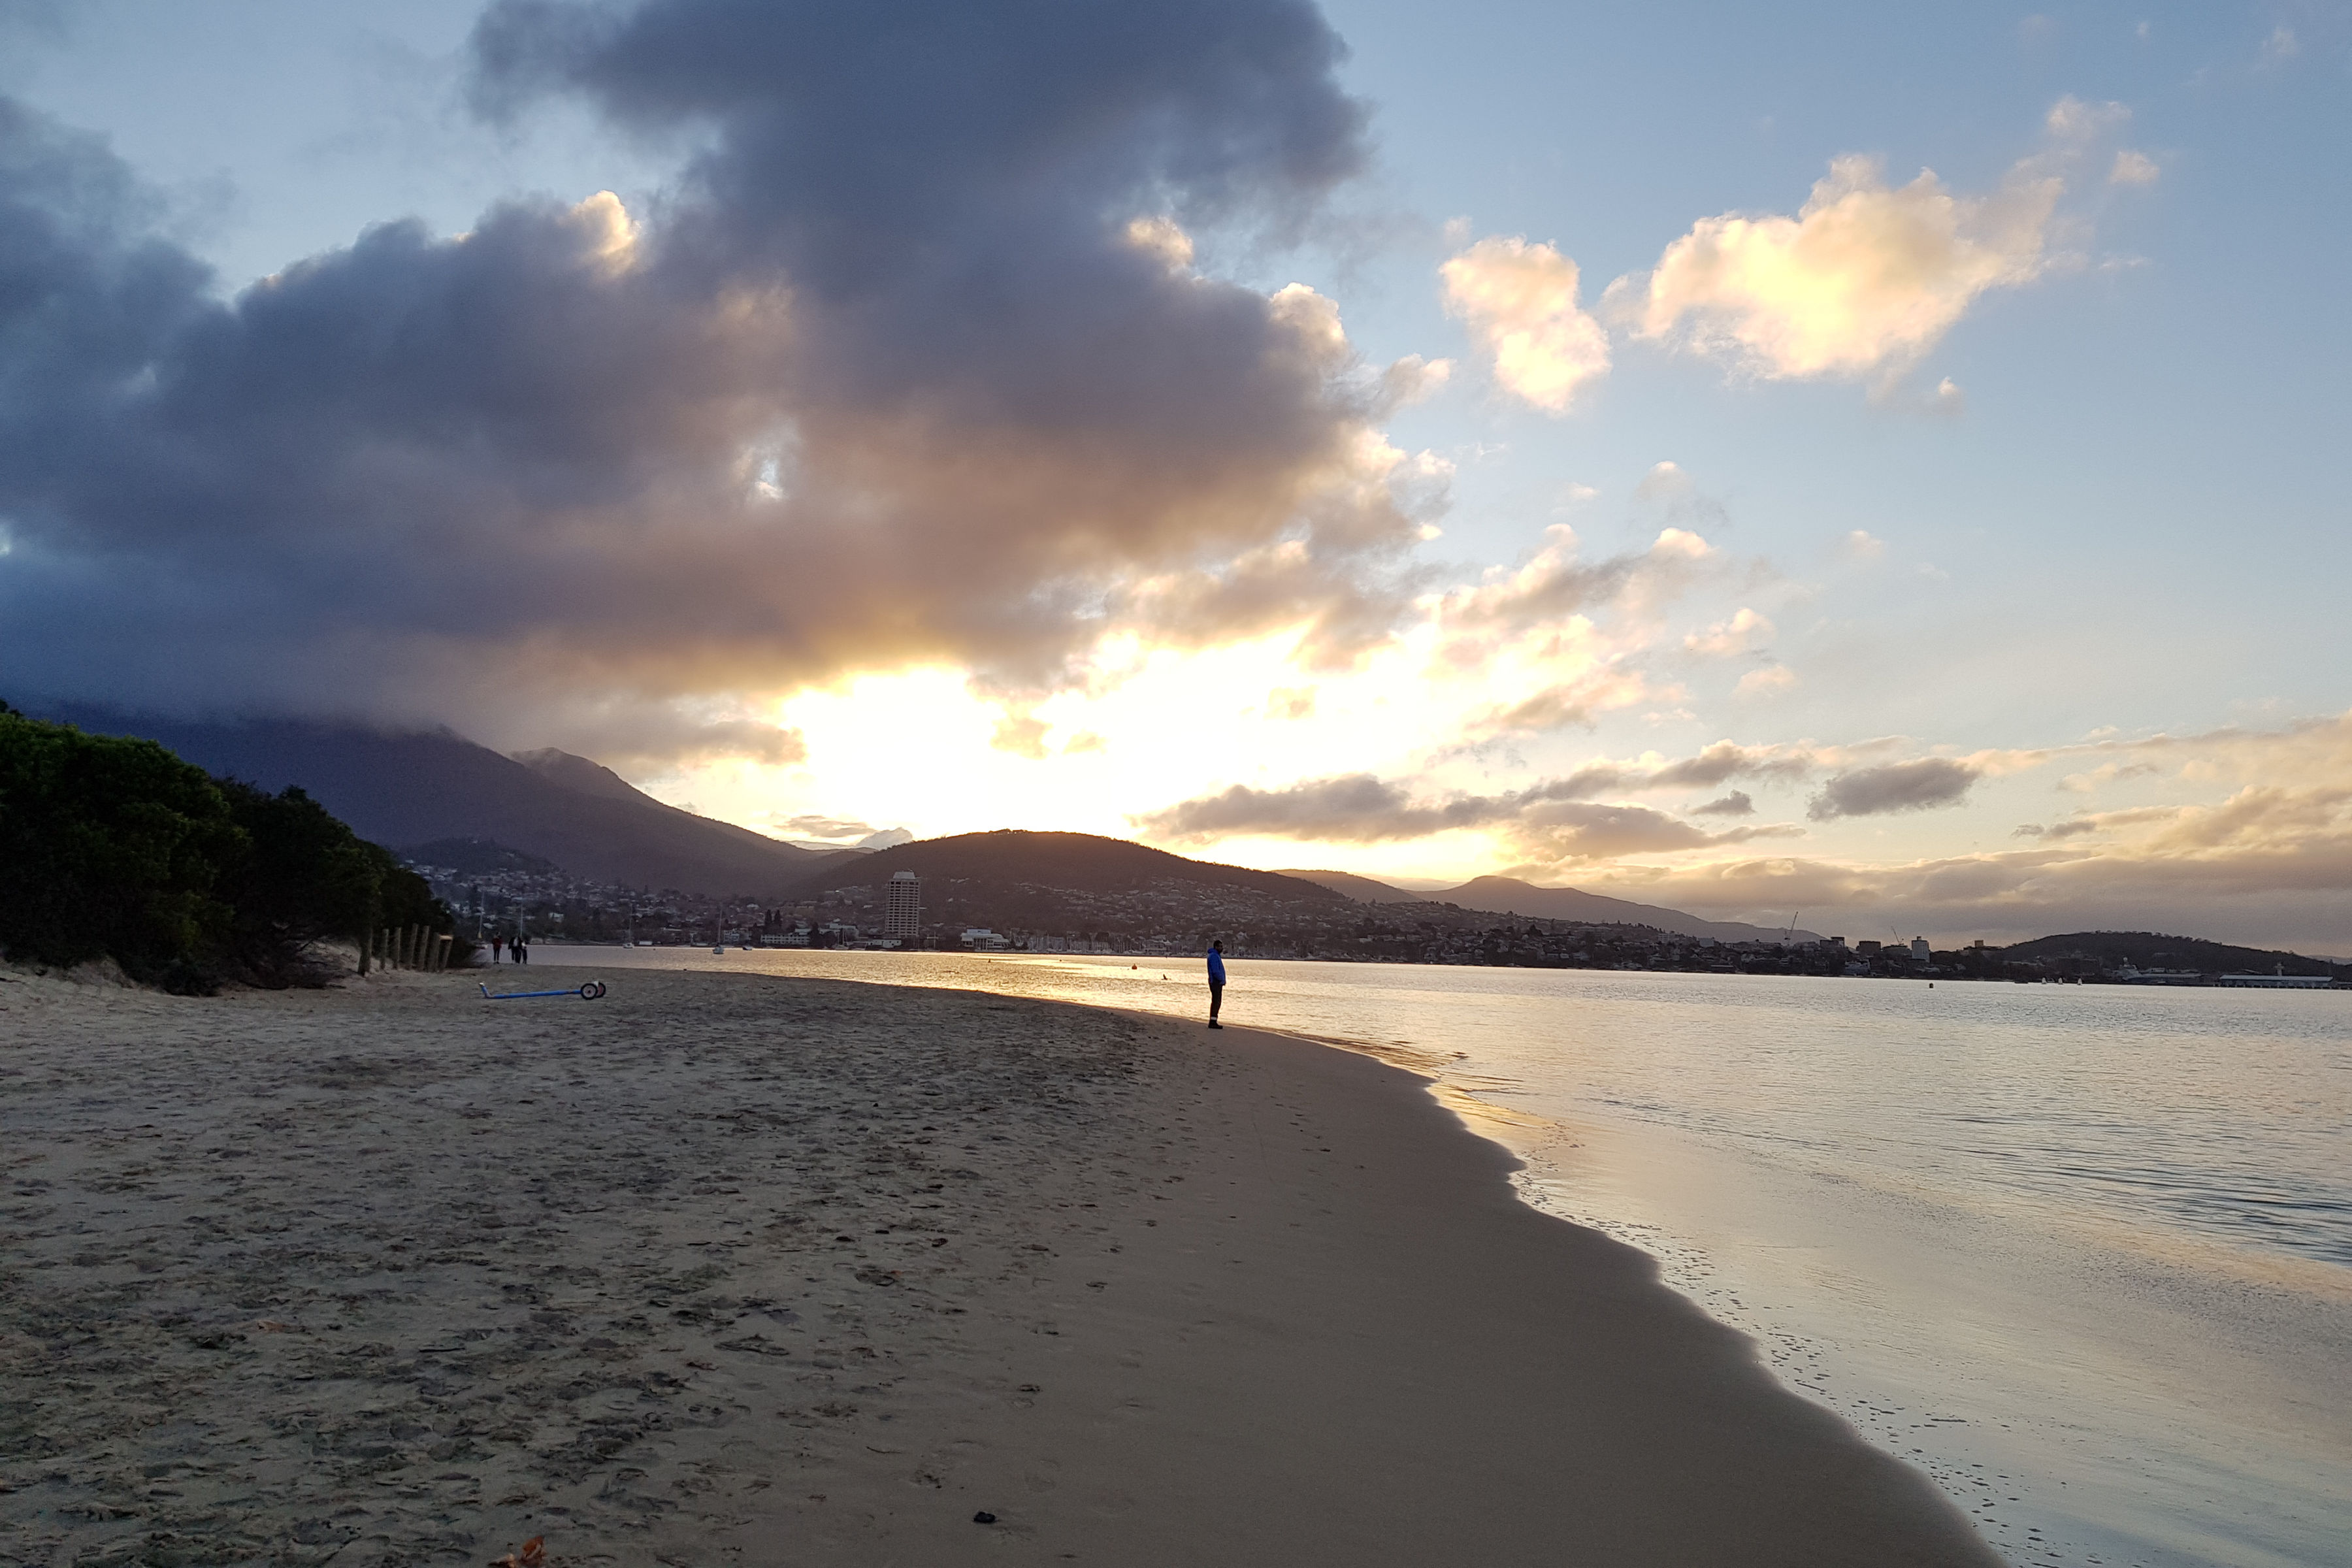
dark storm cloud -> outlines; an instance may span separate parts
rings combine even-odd
[[[628,710],[931,658],[964,662],[996,691],[1041,690],[1114,625],[1182,642],[1292,619],[1342,653],[1385,634],[1412,585],[1401,565],[1417,526],[1388,485],[1370,428],[1390,393],[1350,353],[1327,304],[1300,290],[1267,297],[1192,269],[1176,224],[1290,237],[1363,160],[1363,110],[1333,80],[1341,46],[1311,6],[1288,0],[887,5],[658,0],[632,7],[499,4],[478,27],[476,97],[488,111],[520,114],[541,93],[579,94],[613,120],[700,149],[642,226],[612,201],[505,203],[457,239],[391,223],[220,302],[200,264],[151,234],[135,182],[104,149],[9,106],[0,115],[0,679],[26,692],[130,703],[478,720],[525,705],[629,730]]]
[[[1853,770],[1830,778],[1808,805],[1808,817],[1818,821],[1912,811],[1958,805],[1982,773],[1979,769],[1948,759],[1929,758]]]

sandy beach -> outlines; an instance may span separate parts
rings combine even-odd
[[[1409,1074],[1360,1056],[1276,1036],[1006,997],[809,981],[613,971],[606,999],[483,1004],[467,976],[380,975],[334,990],[188,999],[12,973],[0,995],[0,1563],[53,1564],[485,1563],[543,1534],[551,1563],[1954,1564],[1998,1561],[1930,1484],[1772,1380],[1749,1344],[1659,1284],[1645,1256],[1519,1205],[1501,1151],[1470,1134]]]

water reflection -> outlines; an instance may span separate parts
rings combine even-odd
[[[1676,1285],[1751,1335],[1786,1380],[1936,1476],[2017,1563],[2352,1563],[2352,996],[2329,993],[1956,985],[1797,978],[1235,962],[1226,1020],[1364,1046],[1436,1079],[1446,1099],[1521,1152],[1528,1200],[1645,1247]],[[563,957],[967,988],[1202,1016],[1206,989],[1189,966],[1128,960],[665,949]]]

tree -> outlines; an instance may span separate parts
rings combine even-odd
[[[13,958],[64,966],[110,955],[130,975],[181,992],[211,992],[224,976],[268,986],[319,982],[307,951],[324,937],[355,937],[380,926],[454,930],[452,915],[425,882],[293,786],[274,796],[239,781],[212,778],[152,742],[101,736],[25,718],[0,702],[0,951]]]
[[[184,990],[205,989],[204,966],[226,937],[232,910],[215,895],[221,867],[242,850],[244,837],[221,791],[207,775],[152,742],[88,735],[68,726],[41,723],[0,707],[0,946],[10,957],[64,966],[110,954],[131,975]]]

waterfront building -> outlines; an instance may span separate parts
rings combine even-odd
[[[902,870],[894,874],[886,885],[882,926],[883,937],[911,941],[920,935],[920,880],[913,871]]]

